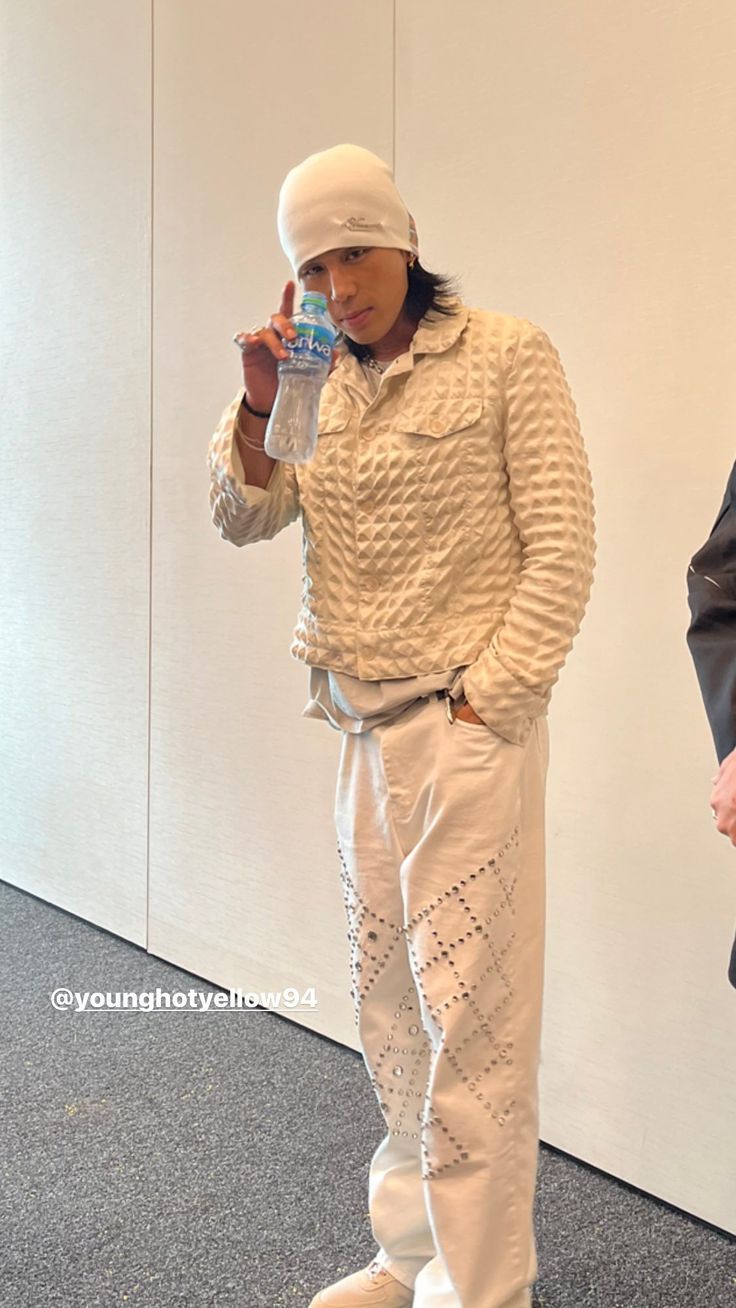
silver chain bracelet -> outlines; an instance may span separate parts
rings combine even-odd
[[[240,439],[245,445],[254,450],[262,452],[265,452],[265,441],[264,444],[255,443],[251,441],[240,431],[238,434]]]

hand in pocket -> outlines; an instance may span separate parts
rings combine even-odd
[[[475,712],[466,700],[462,703],[460,707],[455,709],[453,705],[453,719],[459,719],[469,722],[482,725],[487,725]]]

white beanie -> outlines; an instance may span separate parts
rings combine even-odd
[[[370,150],[351,144],[342,144],[309,156],[288,173],[280,189],[277,220],[280,243],[297,277],[300,268],[306,261],[333,249],[359,246],[393,248],[419,253],[415,224],[395,185],[390,167]]]

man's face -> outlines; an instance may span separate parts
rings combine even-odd
[[[342,332],[361,344],[367,345],[382,339],[394,325],[401,312],[406,295],[408,280],[407,268],[408,252],[397,249],[357,246],[329,251],[310,260],[299,268],[299,280],[303,291],[316,291],[325,294],[329,315]],[[351,325],[348,316],[370,308],[366,318]]]

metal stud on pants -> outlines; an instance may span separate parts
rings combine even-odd
[[[538,1273],[532,1213],[538,1161],[538,1078],[545,935],[544,802],[548,757],[547,718],[537,718],[523,747],[505,740],[485,725],[449,719],[443,702],[434,697],[416,702],[397,717],[367,732],[342,734],[334,812],[341,877],[347,916],[353,1001],[360,1048],[385,1121],[386,1134],[372,1157],[369,1176],[369,1210],[380,1263],[414,1291],[414,1308],[530,1308],[530,1287]]]

